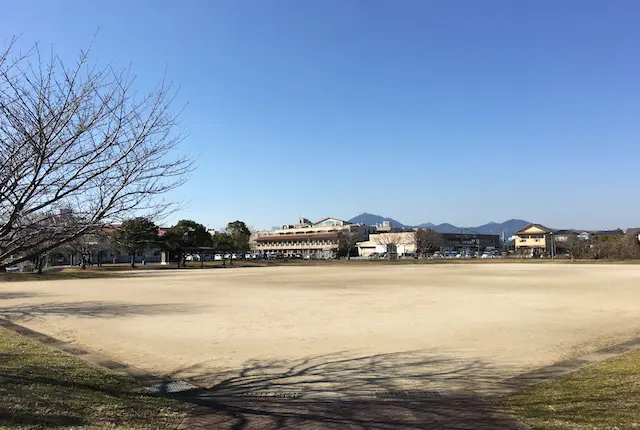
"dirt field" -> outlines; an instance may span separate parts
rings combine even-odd
[[[0,283],[0,316],[120,361],[161,374],[169,374],[228,391],[273,390],[355,392],[388,389],[488,389],[517,374],[607,346],[640,335],[640,265],[586,265],[476,264],[464,265],[281,267],[148,273],[113,279]]]

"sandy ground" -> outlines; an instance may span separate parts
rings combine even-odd
[[[475,264],[471,265],[438,265],[295,267],[167,271],[113,279],[0,283],[0,316],[92,351],[153,372],[192,380],[225,391],[276,390],[350,392],[386,389],[488,389],[517,374],[601,348],[640,335],[640,265]]]

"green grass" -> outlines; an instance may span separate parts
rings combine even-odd
[[[518,419],[536,429],[589,429],[593,430],[626,429],[640,429],[640,349],[631,352],[600,363],[588,366],[566,376],[551,380],[504,397],[500,401],[501,405]]]
[[[134,379],[114,374],[70,355],[51,348],[6,329],[0,328],[0,428],[29,429],[50,427],[65,428],[81,428],[164,429],[175,428],[189,409],[188,405],[171,400],[143,395],[136,392],[140,387]]]

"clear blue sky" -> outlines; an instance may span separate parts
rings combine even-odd
[[[299,215],[314,219],[328,216],[348,218],[365,211],[392,217],[405,223],[444,222],[469,226],[516,217],[557,227],[604,228],[640,226],[640,3],[636,1],[372,1],[327,0],[305,1],[27,1],[3,2],[0,29],[3,39],[21,33],[20,45],[53,44],[62,58],[74,58],[100,28],[93,50],[93,59],[120,67],[131,65],[142,88],[156,83],[165,73],[182,88],[176,105],[188,103],[182,119],[189,136],[181,150],[197,155],[199,167],[187,185],[172,197],[191,202],[179,218],[191,218],[216,228],[238,218],[257,228],[292,222]]]

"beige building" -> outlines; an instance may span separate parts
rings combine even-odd
[[[281,229],[258,232],[252,241],[252,251],[261,254],[268,254],[295,255],[312,258],[337,258],[339,251],[339,234],[343,231],[353,232],[365,239],[373,228],[365,225],[354,224],[336,218],[326,217],[314,223],[305,218],[300,218],[297,224],[291,225],[284,225]]]
[[[553,230],[539,224],[530,224],[517,232],[515,236],[515,246],[516,252],[533,256],[550,255],[552,251],[552,238]]]

